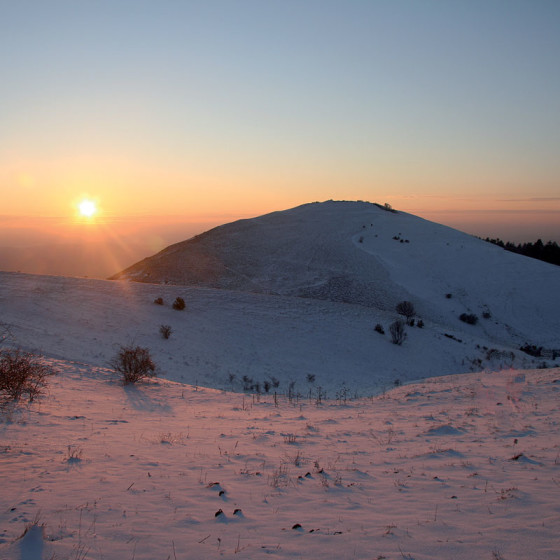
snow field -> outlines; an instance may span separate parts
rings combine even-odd
[[[408,328],[408,338],[401,347],[391,343],[388,328],[398,314],[349,304],[212,289],[57,277],[49,277],[0,272],[0,327],[8,325],[10,335],[6,343],[51,357],[86,362],[95,366],[106,367],[122,345],[131,344],[149,348],[164,378],[195,385],[241,391],[244,375],[262,384],[275,378],[280,382],[279,391],[285,393],[293,381],[296,391],[305,394],[320,387],[333,399],[339,391],[347,390],[350,395],[370,396],[392,386],[397,379],[403,382],[432,376],[509,367],[512,359],[485,359],[489,348],[495,348],[506,355],[515,352],[513,367],[531,370],[543,361],[488,339],[478,328],[462,323],[462,331],[425,321],[424,328]],[[177,296],[185,297],[186,311],[175,311],[170,307]],[[158,332],[162,324],[171,326],[173,332],[167,341]],[[382,336],[373,330],[378,322],[384,325],[386,334]],[[166,304],[160,307],[152,302],[161,296]],[[313,385],[307,381],[308,374],[316,376]]]
[[[3,482],[0,503],[0,558],[46,559],[263,558],[473,559],[557,558],[560,485],[560,444],[558,440],[560,373],[559,369],[467,374],[429,379],[367,399],[317,403],[315,398],[289,402],[287,397],[253,396],[185,385],[161,379],[127,387],[120,385],[109,370],[69,361],[50,360],[60,373],[52,379],[46,396],[33,404],[4,410],[0,418],[0,470]],[[45,536],[35,530],[16,540],[34,520]]]

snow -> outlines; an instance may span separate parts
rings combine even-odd
[[[37,523],[32,523],[26,530],[21,538],[19,545],[20,545],[20,556],[21,560],[36,560],[42,558],[44,545],[45,534],[42,526]]]
[[[371,205],[329,203],[322,207],[340,227],[323,241],[341,240],[325,262],[319,250],[307,259],[311,279],[323,287],[340,257],[341,246],[352,251],[354,286],[362,286],[360,262],[376,273],[380,306],[296,297],[287,272],[272,294],[214,288],[42,276],[0,272],[0,344],[40,353],[59,373],[50,379],[47,393],[35,402],[6,405],[0,412],[0,558],[26,560],[232,558],[466,559],[557,558],[559,549],[560,445],[558,441],[560,370],[552,360],[535,359],[519,351],[521,340],[558,349],[558,269],[505,252],[465,235],[409,215],[389,213]],[[160,370],[158,379],[124,387],[108,365],[122,344],[147,346]],[[290,249],[299,222],[313,235],[307,206],[284,213],[269,216],[231,226],[238,233],[264,223],[269,239],[278,238],[287,223],[290,234],[277,245]],[[397,318],[392,301],[411,299],[425,322],[424,328],[407,327],[407,338],[401,347],[373,329],[378,322],[386,328]],[[480,312],[488,307],[493,317],[470,326],[457,319],[459,312]],[[354,227],[375,212],[375,230],[361,232]],[[186,300],[186,311],[174,311],[171,304],[179,296]],[[172,326],[168,341],[158,333],[161,325]],[[254,264],[260,288],[267,276]],[[360,222],[344,219],[361,211]],[[263,389],[276,379],[278,388]]]
[[[150,348],[166,379],[242,391],[244,376],[261,385],[276,379],[304,394],[318,385],[331,396],[344,389],[361,396],[380,392],[395,383],[439,375],[509,367],[524,369],[555,364],[553,360],[534,359],[519,350],[526,343],[560,350],[560,298],[556,296],[560,280],[560,268],[507,252],[465,234],[407,214],[387,212],[369,203],[331,203],[305,206],[217,228],[198,237],[214,250],[206,258],[213,259],[219,246],[238,267],[237,280],[224,281],[236,290],[189,285],[154,284],[0,273],[1,322],[8,324],[18,345],[51,356],[106,366],[120,345],[132,342]],[[394,306],[400,301],[411,300],[425,328],[407,327],[407,339],[401,347],[391,343],[388,326],[398,318]],[[140,263],[166,261],[168,266],[185,267],[185,251],[193,244],[186,241]],[[475,326],[459,321],[460,313],[475,313],[480,319]],[[185,312],[173,311],[172,302],[180,296],[188,303]],[[160,325],[169,325],[173,333],[168,341],[159,336]],[[372,329],[380,323],[387,334],[381,335]],[[254,293],[255,282],[265,291],[276,293]],[[166,304],[159,307],[152,302],[161,296]],[[315,375],[315,385],[306,382],[309,375]],[[410,243],[393,240],[400,235]]]
[[[362,306],[284,296],[274,296],[216,289],[0,273],[1,322],[10,326],[11,343],[49,357],[69,359],[105,368],[121,345],[133,343],[150,349],[163,377],[190,384],[238,391],[243,390],[243,377],[247,376],[262,387],[266,381],[277,379],[283,392],[294,382],[296,391],[305,394],[320,387],[333,399],[340,390],[347,390],[351,395],[366,396],[378,393],[394,384],[432,376],[514,366],[520,369],[538,367],[544,360],[531,358],[516,346],[504,346],[505,340],[489,338],[482,328],[457,321],[457,328],[426,321],[424,328],[407,327],[407,338],[402,346],[392,345],[388,327],[399,316],[395,313]],[[185,297],[186,311],[173,311],[172,304],[177,296]],[[171,325],[172,335],[167,341],[158,333],[161,325]],[[539,317],[528,317],[525,324],[538,331]],[[377,323],[384,324],[386,335],[381,335],[373,330]],[[153,304],[156,297],[163,297],[164,306]],[[307,375],[315,375],[315,383],[307,382]]]
[[[559,267],[512,253],[454,229],[402,212],[389,212],[372,203],[329,201],[304,205],[292,209],[223,225],[189,240],[173,245],[127,269],[116,277],[157,283],[162,282],[299,296],[365,305],[381,311],[393,312],[398,301],[411,300],[424,320],[439,324],[442,328],[462,329],[459,319],[460,313],[491,314],[491,320],[481,321],[477,329],[500,344],[520,346],[525,343],[557,347],[560,328]]]
[[[560,370],[509,371],[457,375],[430,379],[370,398],[316,402],[315,398],[290,401],[284,396],[252,396],[158,380],[123,388],[109,370],[66,360],[48,360],[61,373],[52,379],[48,394],[38,402],[4,412],[0,429],[0,461],[3,484],[0,513],[0,558],[60,558],[147,559],[160,558],[413,558],[417,560],[491,558],[494,551],[504,558],[557,559],[558,541],[560,467],[558,438]],[[36,533],[21,534],[35,519],[44,532],[44,542],[38,542]]]

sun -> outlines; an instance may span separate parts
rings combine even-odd
[[[83,199],[78,205],[78,209],[81,216],[89,218],[93,217],[97,212],[97,206],[95,202],[89,199]]]

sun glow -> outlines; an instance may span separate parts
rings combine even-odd
[[[78,205],[78,209],[81,216],[89,218],[93,217],[97,212],[97,206],[95,202],[89,199],[83,199]]]

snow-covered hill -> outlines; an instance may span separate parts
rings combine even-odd
[[[467,328],[468,335],[507,345],[519,346],[525,343],[560,349],[560,268],[508,252],[464,233],[402,212],[392,212],[378,205],[364,202],[329,202],[314,203],[248,220],[242,220],[221,226],[186,241],[173,245],[125,270],[116,277],[145,282],[204,286],[263,293],[298,296],[364,305],[391,313],[399,301],[411,300],[424,321],[437,324],[444,328],[464,330],[459,320],[461,314],[475,315],[481,319],[476,327]]]
[[[525,343],[550,349],[560,349],[560,268],[511,253],[467,235],[408,214],[391,212],[370,203],[329,202],[312,204],[222,226],[186,242],[179,243],[129,269],[124,277],[163,282],[174,269],[174,282],[189,280],[198,286],[68,278],[0,273],[1,323],[8,325],[15,346],[105,367],[120,345],[132,342],[150,348],[166,378],[216,388],[238,389],[279,379],[282,391],[291,383],[302,395],[320,386],[332,395],[343,388],[359,394],[374,394],[396,382],[432,376],[508,367],[531,368],[544,363],[518,350]],[[405,299],[412,302],[425,326],[407,327],[407,337],[402,347],[392,344],[388,326],[399,318],[394,306]],[[200,275],[192,279],[189,263],[219,262],[227,274],[206,280]],[[181,313],[171,308],[177,296],[185,297],[187,309]],[[159,336],[160,325],[169,325],[174,333],[168,341]],[[473,326],[458,319],[464,313],[477,315],[479,322]],[[159,296],[166,302],[162,307],[152,303]],[[373,331],[379,322],[386,334]],[[221,289],[204,287],[204,283],[220,285]]]

